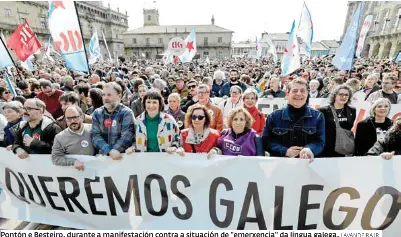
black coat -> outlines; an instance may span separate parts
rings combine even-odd
[[[377,140],[376,128],[374,125],[374,117],[371,116],[359,122],[357,125],[355,137],[355,150],[354,155],[357,156],[365,156],[369,150],[369,149],[373,147],[373,146]],[[391,127],[392,123],[391,119],[390,119],[386,117],[386,118],[384,123],[388,130]]]
[[[319,111],[322,112],[325,118],[325,139],[326,137],[325,145],[324,149],[321,155],[323,157],[341,157],[345,156],[336,152],[335,153],[336,131],[336,127],[333,114],[330,108],[330,106],[326,106],[319,108]],[[345,105],[343,113],[345,114],[347,118],[347,122],[345,126],[341,128],[348,130],[351,130],[354,124],[354,122],[356,118],[356,109],[347,105]]]
[[[401,134],[400,130],[395,132],[389,132],[387,133],[383,142],[378,141],[374,144],[372,148],[370,148],[367,154],[367,155],[372,156],[377,156],[383,153],[384,152],[395,152],[395,155],[399,155],[401,154],[401,150],[400,146],[401,142]]]

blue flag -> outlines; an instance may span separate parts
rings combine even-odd
[[[3,42],[0,42],[0,69],[5,68],[9,66],[14,66],[13,62],[9,55],[7,50]]]
[[[14,98],[18,95],[17,94],[13,85],[10,79],[7,74],[6,72],[4,75],[4,78],[8,86],[8,87]]]
[[[354,14],[353,17],[341,44],[340,48],[338,48],[335,56],[332,61],[333,65],[340,70],[352,70],[353,60],[355,55],[359,24],[364,2],[361,2],[358,8]]]

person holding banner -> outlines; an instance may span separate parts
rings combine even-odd
[[[388,118],[391,108],[391,104],[389,100],[384,98],[380,98],[371,105],[370,110],[370,116],[363,120],[358,123],[356,128],[355,139],[355,149],[354,156],[365,156],[369,150],[375,143],[377,141],[383,142],[385,136],[387,132],[392,125],[392,122],[390,118]]]
[[[394,122],[391,128],[390,128],[382,141],[377,140],[373,147],[369,149],[367,155],[372,156],[376,156],[380,155],[383,159],[389,160],[390,159],[395,155],[401,155],[401,117],[397,117]]]
[[[258,96],[256,90],[252,88],[248,88],[244,93],[242,97],[244,102],[244,105],[243,105],[252,116],[254,120],[252,127],[256,132],[259,136],[261,136],[264,128],[265,126],[265,117],[263,113],[256,108],[256,104],[258,99]]]
[[[198,104],[191,107],[188,111],[185,117],[185,123],[188,124],[188,128],[181,131],[181,144],[185,151],[189,153],[208,153],[212,148],[216,146],[218,138],[220,137],[220,132],[214,129],[211,129],[210,126],[212,118],[206,107]]]
[[[166,152],[171,154],[175,152],[181,155],[184,155],[184,149],[178,145],[180,145],[180,132],[178,124],[172,116],[166,113],[162,112],[164,109],[164,99],[158,91],[154,90],[149,90],[145,95],[143,99],[142,105],[145,110],[135,121],[135,131],[136,143],[126,150],[127,155],[134,152]]]
[[[62,129],[51,119],[45,116],[44,115],[46,107],[45,103],[37,98],[25,100],[24,109],[25,113],[24,116],[24,120],[13,127],[11,131],[14,138],[14,142],[12,146],[13,152],[17,154],[20,159],[24,159],[28,157],[28,154],[50,154],[55,137]]]
[[[101,107],[95,110],[92,115],[92,141],[96,149],[98,149],[102,155],[108,155],[114,160],[122,159],[122,153],[135,142],[134,125],[134,115],[132,111],[121,103],[122,94],[123,92],[121,86],[115,82],[110,82],[105,84],[103,90],[103,100],[104,106]]]
[[[85,115],[80,107],[76,104],[75,104],[68,107],[65,111],[64,115],[67,126],[68,127],[55,136],[51,155],[53,164],[59,166],[72,166],[79,170],[84,170],[85,167],[83,162],[74,158],[68,158],[64,155],[84,155],[91,156],[95,155],[95,149],[92,143],[91,135],[92,129],[92,124],[84,124]]]
[[[241,107],[235,109],[230,112],[228,119],[228,124],[229,128],[222,131],[220,136],[217,141],[216,147],[215,147],[209,151],[208,156],[209,160],[213,156],[217,154],[221,155],[238,156],[264,156],[264,154],[261,141],[256,133],[252,128],[252,125],[254,121],[251,115],[245,108]]]
[[[324,150],[323,149],[322,156],[325,157],[342,157],[346,155],[351,155],[355,152],[353,151],[349,154],[341,154],[337,152],[335,146],[337,137],[336,136],[336,117],[342,129],[350,131],[353,127],[356,117],[356,109],[349,105],[351,101],[352,95],[352,89],[348,86],[344,84],[336,87],[331,93],[328,99],[329,105],[319,108],[319,111],[323,113],[325,120],[325,130],[326,134]]]
[[[4,134],[5,132],[4,139],[5,145],[6,147],[11,146],[14,142],[14,138],[11,131],[12,127],[22,121],[24,112],[23,104],[17,101],[13,101],[6,103],[3,107],[4,113],[6,118],[8,122],[6,126],[4,128]]]
[[[275,111],[268,116],[262,137],[264,150],[270,153],[270,156],[295,158],[296,157],[313,160],[313,158],[318,156],[322,153],[325,143],[325,119],[322,113],[313,109],[307,105],[306,101],[308,97],[308,83],[304,79],[298,78],[288,83],[286,95],[288,99],[288,104],[281,109]]]

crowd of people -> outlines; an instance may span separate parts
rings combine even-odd
[[[204,153],[207,159],[217,155],[242,156],[262,156],[296,158],[312,160],[319,157],[380,156],[387,160],[400,153],[401,129],[401,119],[392,120],[388,117],[392,104],[401,103],[400,82],[397,64],[386,60],[361,59],[355,61],[353,71],[340,71],[331,65],[331,57],[303,59],[301,69],[287,76],[281,76],[280,66],[267,59],[257,61],[249,59],[223,59],[210,62],[196,61],[186,64],[169,64],[148,60],[120,61],[119,65],[103,63],[93,65],[89,74],[85,74],[67,70],[61,61],[50,63],[36,59],[34,71],[13,67],[9,73],[13,81],[12,89],[3,79],[0,85],[0,145],[13,152],[21,159],[26,159],[32,154],[50,154],[55,165],[72,166],[79,170],[85,169],[84,162],[65,155],[105,155],[114,160],[122,159],[124,153],[129,154],[140,152],[165,152],[182,156],[188,153]],[[265,116],[256,106],[260,98],[284,98],[288,101],[285,106]],[[370,114],[366,119],[356,122],[357,110],[351,105],[356,101],[367,101],[371,103]],[[328,105],[315,110],[308,105],[309,98],[327,98]],[[214,104],[214,97],[222,98],[218,104]]]

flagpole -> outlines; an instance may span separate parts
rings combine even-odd
[[[21,81],[22,79],[22,78],[14,60],[11,55],[5,44],[5,42],[4,42],[2,37],[0,37],[1,42],[6,50],[16,70],[18,76]]]
[[[358,38],[360,37],[356,37],[355,42],[355,46],[353,51],[353,55],[351,61],[352,59],[351,63],[351,67],[349,71],[349,79],[351,76],[351,72],[353,67],[355,55],[356,54]],[[360,2],[361,5],[359,6],[361,7],[360,11],[360,15],[358,17],[358,28],[359,28],[361,16],[363,13],[364,2]]]
[[[91,72],[88,59],[87,54],[86,45],[84,40],[84,36],[82,35],[84,35],[80,21],[77,8],[76,1],[74,1],[74,5],[76,13],[76,14],[78,21],[81,33],[81,38],[82,36],[83,45],[85,54],[86,62],[87,60],[88,69],[88,73],[91,74]]]

